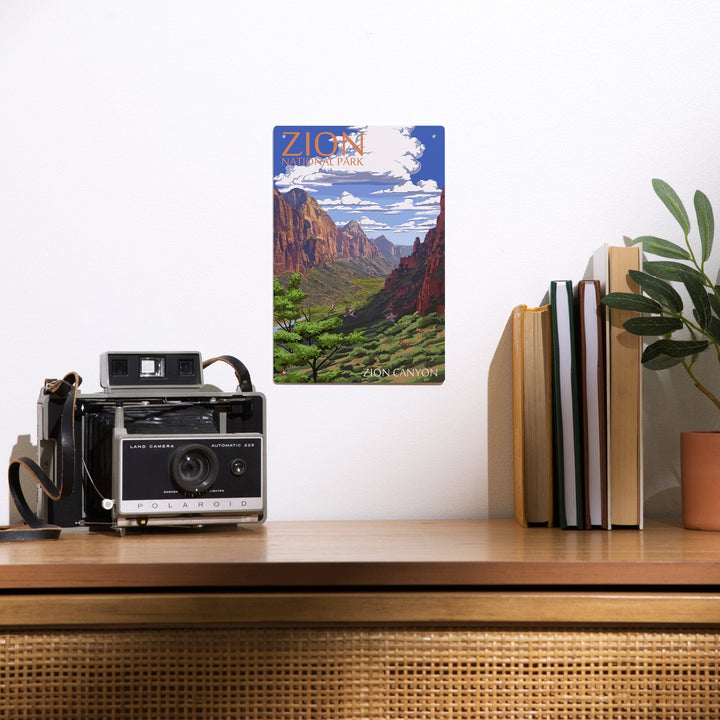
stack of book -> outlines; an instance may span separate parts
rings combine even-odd
[[[532,308],[520,304],[512,312],[512,337],[514,496],[515,517],[521,525],[551,525],[581,529],[643,526],[642,501],[643,495],[641,377],[641,338],[625,331],[622,324],[636,313],[607,308],[600,303],[604,292],[641,292],[627,272],[641,267],[640,247],[604,247],[594,254],[591,277],[573,285],[572,281],[551,281],[548,305]]]

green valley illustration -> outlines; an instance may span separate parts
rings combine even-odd
[[[445,332],[444,127],[438,126],[279,126],[274,128],[273,208],[273,299],[274,379],[275,383],[373,384],[439,384],[445,379]]]

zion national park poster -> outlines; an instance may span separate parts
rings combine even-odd
[[[443,382],[445,373],[444,188],[444,128],[440,126],[279,126],[274,129],[274,237],[274,381],[279,383],[396,384]]]

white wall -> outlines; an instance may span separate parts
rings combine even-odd
[[[602,242],[620,243],[622,235],[675,232],[650,187],[651,177],[664,177],[688,200],[698,186],[720,205],[720,87],[720,5],[705,2],[426,2],[201,2],[4,0],[0,5],[0,235],[3,256],[0,455],[9,459],[15,446],[35,440],[35,402],[42,379],[75,369],[85,378],[83,390],[98,390],[98,355],[105,350],[197,349],[207,356],[225,351],[243,358],[269,403],[269,512],[272,520],[511,515],[508,319],[515,303],[539,303],[551,279],[579,278],[593,250]],[[274,387],[271,380],[272,127],[277,124],[443,124],[447,132],[447,380],[442,387]],[[678,515],[676,440],[681,423],[698,422],[707,402],[657,376],[645,382],[649,392],[669,405],[661,414],[649,398],[648,508]],[[213,367],[207,379],[231,390],[231,377]]]

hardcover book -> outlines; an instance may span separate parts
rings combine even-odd
[[[274,381],[280,383],[336,383],[377,384],[442,383],[445,375],[444,182],[444,129],[440,126],[289,126],[275,126],[273,188]]]
[[[579,305],[581,397],[582,401],[584,475],[586,506],[586,526],[609,528],[607,472],[606,407],[604,349],[604,324],[601,300],[601,289],[599,280],[582,280],[578,285]]]
[[[605,370],[606,390],[607,480],[609,527],[621,526],[643,528],[643,503],[644,491],[642,445],[642,339],[625,331],[622,324],[637,313],[607,307],[605,315]],[[602,293],[619,292],[641,293],[640,288],[629,276],[628,271],[642,269],[642,257],[638,246],[625,247],[604,245],[595,252],[593,258],[593,275],[600,281]]]
[[[582,426],[576,337],[575,304],[572,281],[553,281],[550,287],[553,354],[553,412],[555,451],[555,475],[557,486],[557,505],[560,527],[585,528],[585,518],[584,478],[582,451]]]
[[[553,525],[553,404],[552,387],[553,379],[551,318],[549,305],[533,308],[520,305],[513,309],[512,318],[513,445],[514,512],[517,522],[523,526],[538,524]]]
[[[642,477],[642,412],[641,365],[642,345],[641,338],[627,332],[623,327],[624,321],[638,314],[609,308],[609,314],[610,375],[608,423],[611,429],[609,440],[610,513],[612,526],[643,527],[642,500],[643,496]],[[629,269],[641,270],[641,257],[639,247],[608,247],[608,292],[624,292],[639,293],[640,289],[628,274]]]

